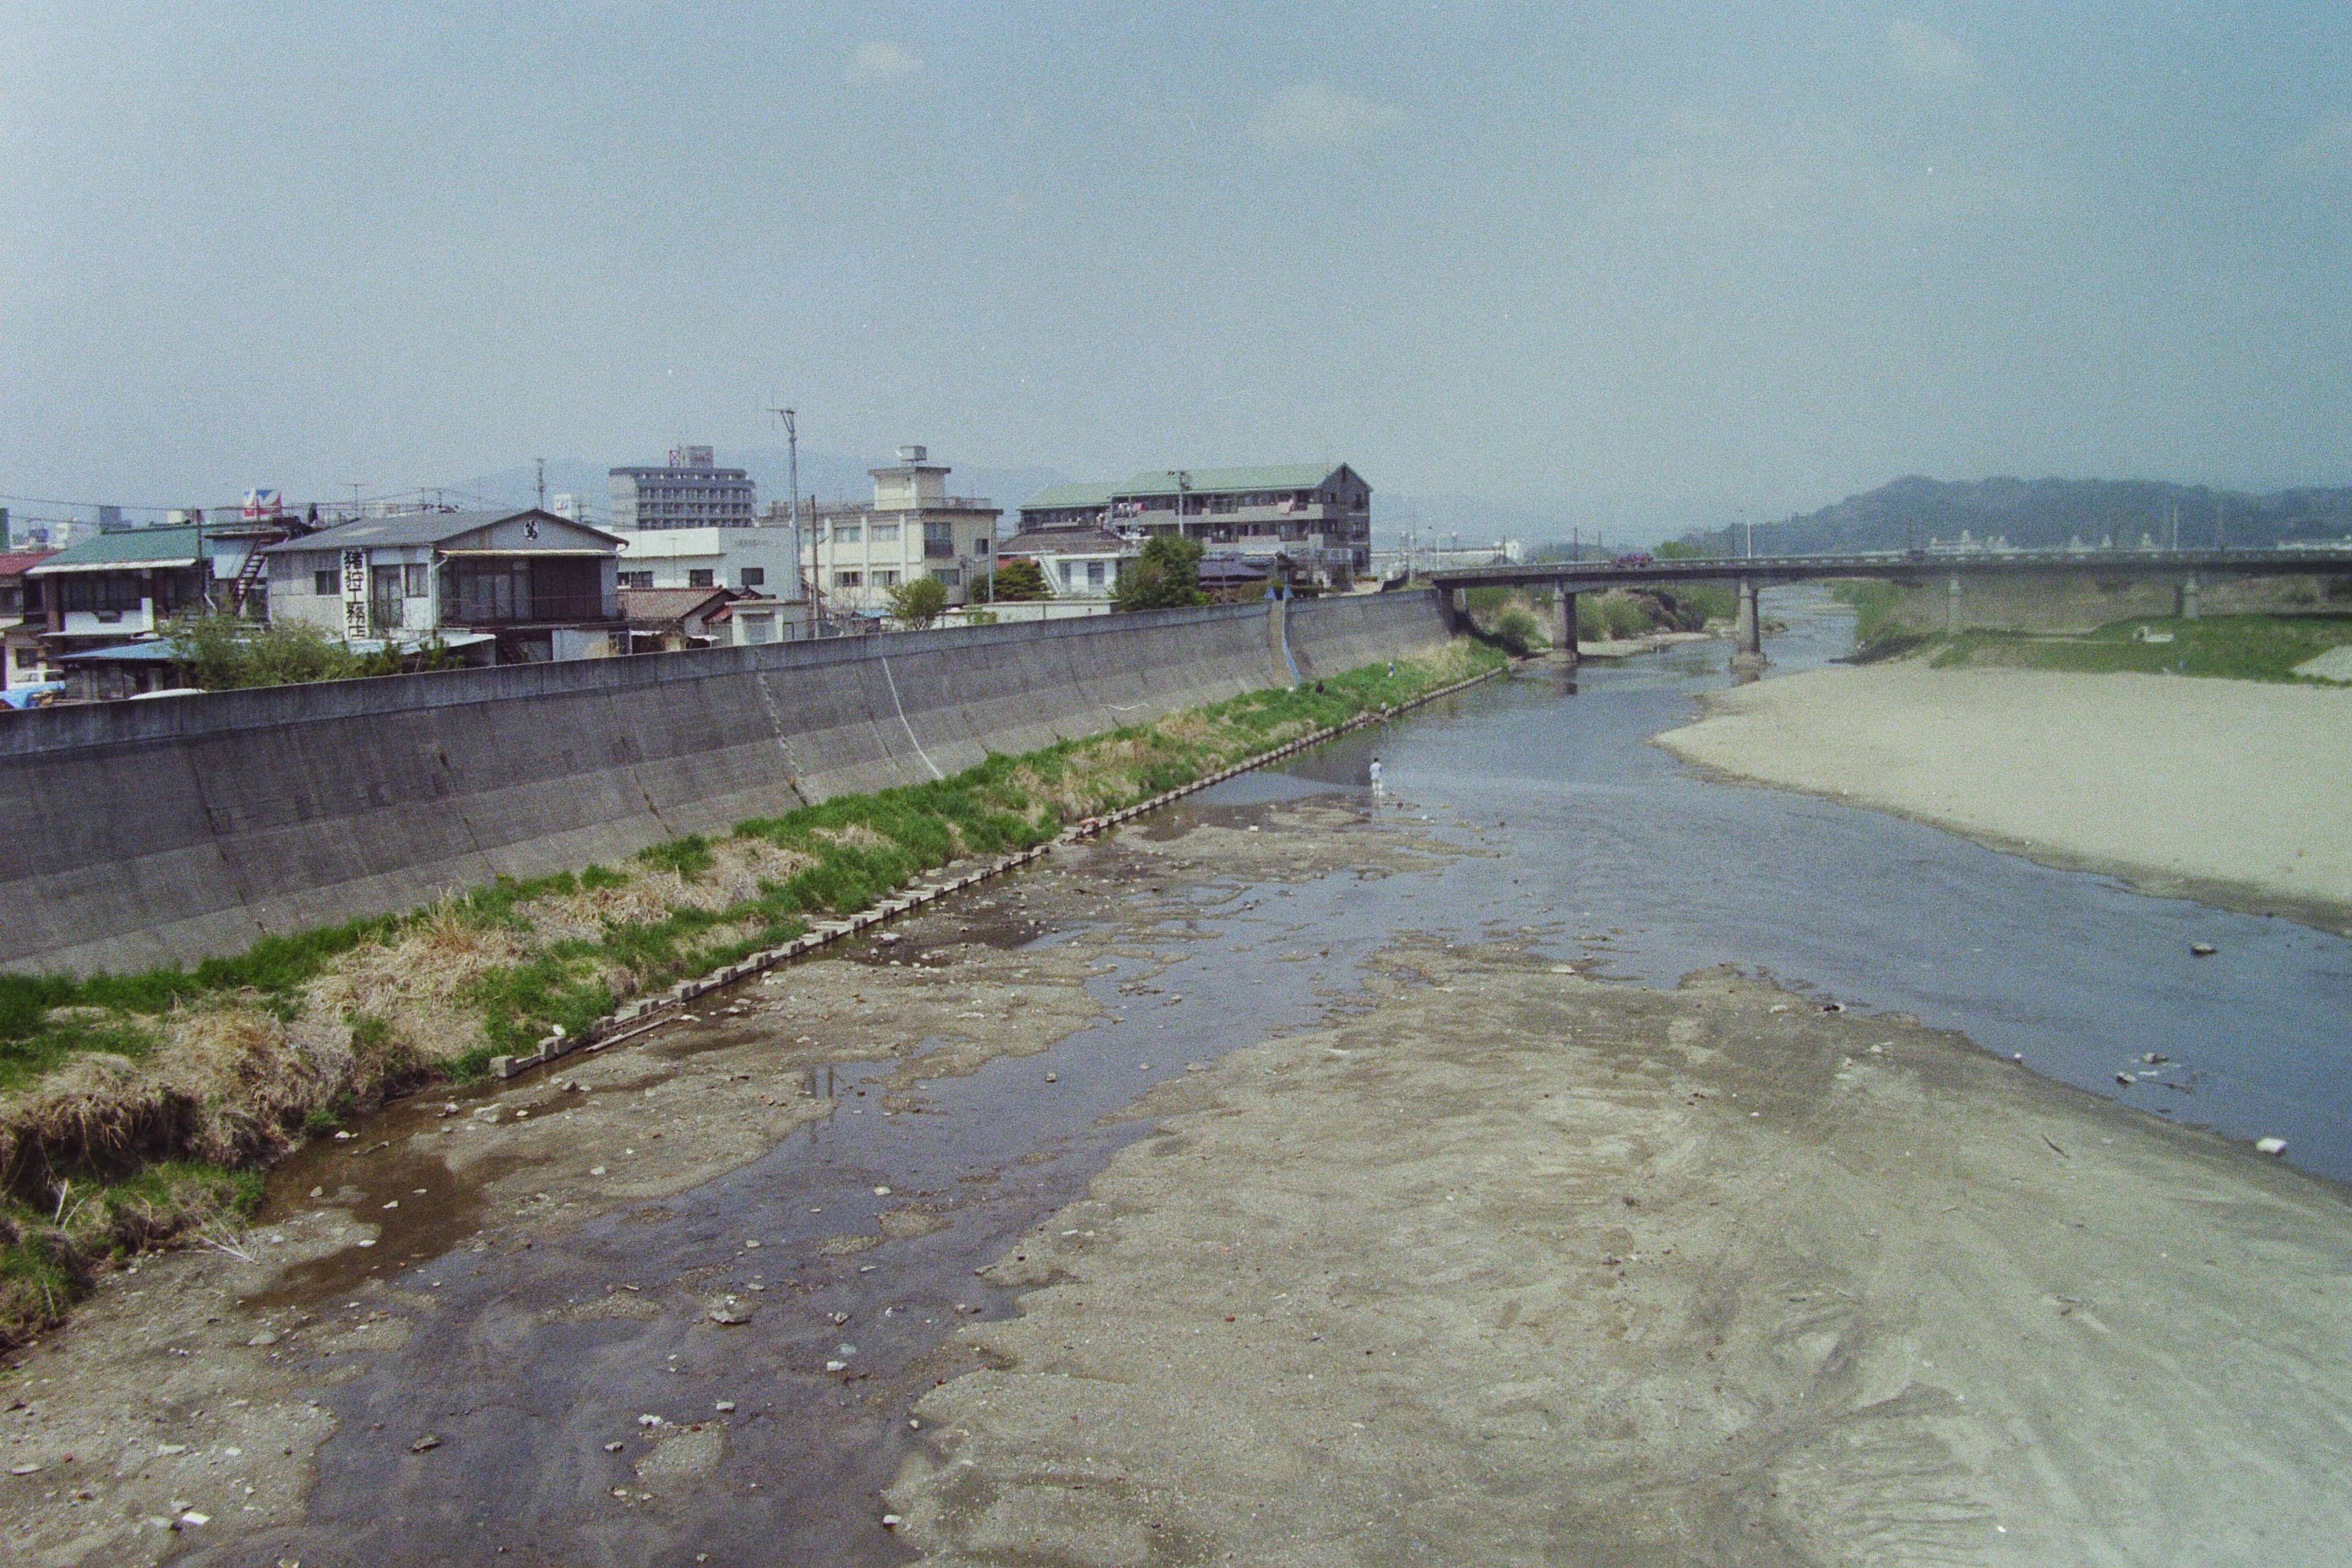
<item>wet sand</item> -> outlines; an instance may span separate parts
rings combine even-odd
[[[2352,1502],[2345,1189],[1998,1063],[1962,1040],[1710,971],[1672,992],[1587,980],[1517,945],[1451,948],[1343,930],[1367,883],[1497,855],[1482,823],[1465,837],[1328,797],[1169,812],[896,927],[881,940],[715,997],[697,1019],[478,1094],[408,1103],[283,1168],[260,1225],[116,1276],[67,1329],[18,1356],[1,1425],[0,1554],[31,1563],[885,1562],[2327,1562]]]
[[[1516,952],[1399,949],[1388,955],[1383,1005],[1360,1021],[1239,1050],[1204,1078],[1159,1089],[1139,1110],[1159,1127],[991,1272],[1030,1288],[1018,1319],[962,1331],[987,1367],[937,1389],[915,1407],[936,1436],[889,1495],[906,1539],[940,1563],[2337,1563],[2352,1521],[2352,1300],[2341,1287],[2352,1222],[2344,1189],[2001,1064],[1962,1040],[1895,1019],[1832,1013],[1760,983],[1711,971],[1664,994],[1556,973]]]
[[[1811,671],[1710,694],[1700,721],[1656,737],[1662,748],[1717,773],[1904,815],[2053,865],[2116,874],[2149,892],[2193,897],[2234,909],[2284,914],[2325,929],[2352,934],[2352,695],[2308,687],[2124,674],[2082,675],[2001,669],[1937,670],[1911,663]]]

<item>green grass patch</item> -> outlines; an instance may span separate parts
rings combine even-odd
[[[2128,619],[2111,623],[2082,637],[2056,637],[1975,630],[1937,641],[1929,661],[1937,668],[1989,666],[2090,673],[2137,672],[2264,681],[2300,681],[2293,667],[2333,647],[2352,643],[2352,615],[2215,616],[2189,621],[2174,617]],[[2140,637],[2141,630],[2170,635],[2171,641],[2151,642]]]
[[[171,1241],[206,1224],[241,1220],[257,1211],[265,1189],[262,1173],[184,1161],[163,1161],[112,1181],[60,1179],[45,1208],[18,1202],[0,1203],[0,1344],[16,1344],[60,1321],[105,1261]]]

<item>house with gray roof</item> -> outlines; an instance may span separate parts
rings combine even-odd
[[[1280,555],[1318,581],[1339,587],[1370,570],[1370,486],[1347,464],[1289,464],[1238,468],[1149,470],[1109,484],[1060,484],[1037,494],[1020,508],[1023,532],[1078,527],[1100,528],[1139,536],[1173,533],[1202,542],[1207,552],[1255,560]]]
[[[622,538],[543,510],[515,511],[423,511],[350,521],[268,548],[269,618],[319,625],[348,641],[381,638],[412,641],[458,633],[489,634],[500,664],[587,657],[628,651],[616,577]]]

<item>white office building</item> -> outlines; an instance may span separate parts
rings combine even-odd
[[[984,498],[950,496],[946,491],[947,465],[929,463],[925,446],[900,446],[898,465],[870,469],[875,485],[874,503],[820,506],[806,545],[810,580],[829,616],[887,614],[891,589],[927,574],[943,584],[950,606],[966,603],[974,576],[993,571],[996,527],[1003,511]]]
[[[792,601],[803,598],[791,531],[784,527],[730,527],[637,530],[621,535],[624,544],[619,565],[619,586],[632,589],[729,588]]]

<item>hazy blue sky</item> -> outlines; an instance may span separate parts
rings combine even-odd
[[[772,395],[795,403],[808,445],[856,455],[920,438],[950,461],[1111,475],[1146,467],[1345,457],[1388,490],[1486,495],[1577,516],[1678,502],[1767,514],[1815,506],[1902,473],[2144,475],[2261,485],[2352,479],[2352,7],[2344,5],[464,5],[8,3],[0,26],[0,491],[161,502],[277,482],[297,496],[436,484],[544,456],[650,461],[676,437],[772,446]]]

